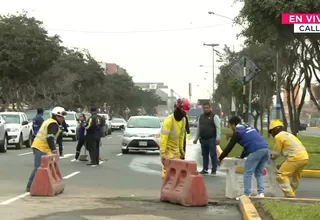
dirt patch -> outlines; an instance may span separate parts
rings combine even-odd
[[[252,201],[259,214],[261,218],[261,219],[266,220],[275,220],[269,212],[265,210],[261,201]]]

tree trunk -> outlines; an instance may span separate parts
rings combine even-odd
[[[267,127],[268,125],[267,130],[269,129],[270,121],[270,105],[267,109]],[[270,138],[270,135],[268,131],[268,138]]]

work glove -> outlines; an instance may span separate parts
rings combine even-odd
[[[189,140],[193,139],[192,138],[191,134],[187,134],[187,139]]]

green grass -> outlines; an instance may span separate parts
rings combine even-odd
[[[320,169],[320,137],[314,137],[299,135],[299,138],[308,151],[310,159],[308,164],[305,169]],[[243,149],[240,145],[237,145],[232,151],[229,155],[229,157],[233,157],[240,156]],[[263,136],[264,138],[268,143],[270,149],[274,148],[273,147],[273,138],[271,135],[269,139],[267,136],[267,132],[265,131]],[[220,144],[222,149],[226,147],[228,142],[225,138],[225,135],[222,134],[221,140],[221,144]],[[231,129],[225,128],[223,130],[222,128],[222,133],[231,132]],[[283,158],[278,158],[279,162],[281,162]]]
[[[302,203],[283,201],[276,201],[266,200],[262,202],[262,208],[274,218],[274,220],[313,220],[320,219],[320,203],[314,203],[310,202],[306,203]]]

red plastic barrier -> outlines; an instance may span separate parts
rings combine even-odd
[[[185,206],[190,206],[194,207],[201,206],[206,206],[208,203],[208,197],[205,183],[203,177],[198,175],[196,162],[192,161],[188,161],[176,159],[169,159],[165,161],[165,165],[167,172],[162,184],[160,200],[169,202],[175,204],[179,204]]]
[[[62,180],[62,178],[58,164],[59,156],[55,154],[50,154],[52,155],[46,155],[42,156],[41,161],[41,165],[38,169],[37,171],[30,190],[30,195],[33,196],[54,196],[63,192],[65,187],[65,185]]]

